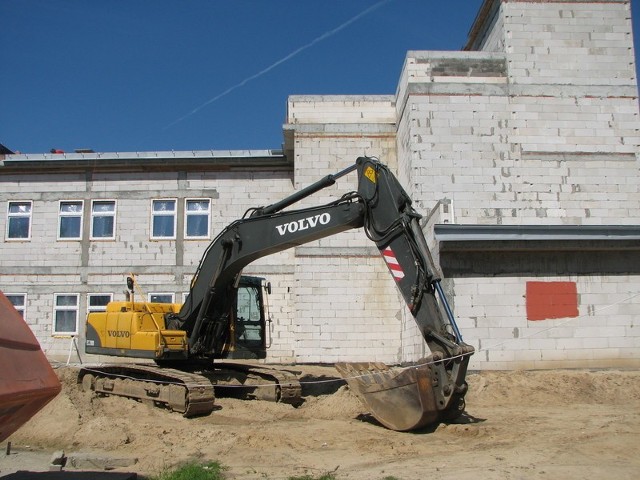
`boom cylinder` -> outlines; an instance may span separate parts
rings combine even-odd
[[[358,165],[354,164],[335,174],[330,174],[316,182],[273,204],[262,208],[257,211],[257,215],[267,215],[275,213],[311,195],[325,188],[334,184],[337,179],[348,174],[356,169]]]

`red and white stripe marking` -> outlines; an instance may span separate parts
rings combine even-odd
[[[388,247],[381,251],[383,257],[386,262],[391,273],[396,281],[401,280],[405,275],[394,253],[391,248]]]

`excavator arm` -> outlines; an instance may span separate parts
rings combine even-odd
[[[220,233],[205,252],[192,282],[189,295],[178,314],[167,314],[167,324],[188,332],[190,356],[223,357],[228,341],[232,292],[244,267],[258,258],[351,229],[363,227],[366,235],[379,249],[431,353],[430,357],[415,365],[396,371],[377,364],[338,364],[337,368],[379,421],[390,428],[397,430],[411,430],[439,420],[458,415],[462,412],[467,387],[465,378],[468,361],[474,349],[463,341],[441,287],[439,278],[419,223],[420,215],[413,209],[411,200],[395,177],[385,165],[372,158],[360,157],[355,164],[334,175],[330,175],[274,204],[249,211],[243,219],[233,222]],[[286,208],[332,184],[339,178],[355,170],[358,174],[358,190],[324,206],[291,210]]]

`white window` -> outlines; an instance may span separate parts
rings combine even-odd
[[[82,225],[83,203],[82,201],[61,201],[59,207],[59,218],[58,239],[63,240],[80,240],[82,236]]]
[[[77,330],[79,303],[79,294],[54,294],[54,318],[53,333],[54,335],[61,334],[73,335],[77,334]]]
[[[149,293],[148,296],[148,301],[152,303],[174,303],[175,294],[171,293]]]
[[[5,293],[5,295],[10,302],[22,317],[26,320],[26,294],[10,293]]]
[[[87,310],[89,313],[94,312],[102,312],[106,311],[106,307],[108,303],[112,301],[114,295],[110,293],[108,294],[88,294],[87,301]]]
[[[6,238],[12,240],[26,240],[30,239],[31,233],[31,225],[32,201],[8,202],[8,212],[7,223]]]
[[[174,199],[161,199],[152,201],[152,214],[151,239],[176,239],[176,207],[177,201]]]
[[[198,239],[202,239],[209,238],[210,210],[210,199],[186,199],[185,204],[185,238]]]
[[[91,221],[91,239],[115,239],[116,206],[116,202],[113,200],[92,200]]]

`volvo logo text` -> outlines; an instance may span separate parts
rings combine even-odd
[[[316,227],[318,224],[323,225],[327,225],[331,219],[330,213],[324,213],[309,217],[308,217],[292,222],[282,224],[275,227],[281,236],[287,233],[294,233]]]
[[[108,330],[108,336],[111,337],[128,338],[130,337],[130,333],[129,331],[117,330]]]

